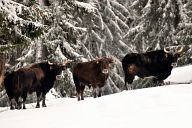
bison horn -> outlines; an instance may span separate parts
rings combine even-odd
[[[165,53],[169,53],[170,52],[170,48],[165,47],[164,50]]]
[[[96,61],[97,65],[99,63],[99,59],[97,55],[96,57]]]
[[[181,53],[183,51],[184,47],[182,46],[178,46],[177,51],[177,53]]]
[[[53,62],[52,64],[49,60],[48,63],[49,65],[53,65]]]

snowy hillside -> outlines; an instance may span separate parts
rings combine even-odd
[[[76,98],[72,99],[68,98],[62,98],[54,100],[47,101],[47,108],[36,109],[30,104],[27,105],[28,110],[18,110],[10,111],[10,110],[0,113],[0,123],[1,127],[12,128],[12,127],[27,128],[41,127],[48,128],[58,128],[62,127],[69,128],[100,128],[129,128],[127,127],[136,128],[146,127],[149,128],[161,128],[166,127],[191,128],[192,126],[191,122],[192,114],[192,101],[191,103],[192,95],[192,85],[188,84],[184,85],[176,85],[137,90],[131,91],[125,91],[120,93],[102,97],[97,99],[90,98],[86,98],[84,101],[78,102]]]
[[[165,82],[178,83],[192,83],[192,65],[188,65],[190,66],[179,67],[172,70],[171,74],[165,81]]]
[[[192,101],[191,103],[192,95],[192,84],[181,84],[179,85],[175,85],[165,86],[150,88],[141,89],[129,91],[124,91],[120,93],[110,95],[95,99],[93,98],[87,98],[83,101],[78,102],[76,98],[67,98],[51,99],[47,101],[47,106],[49,107],[36,109],[34,104],[28,104],[26,110],[14,110],[12,111],[7,108],[1,108],[2,112],[0,114],[0,126],[3,128],[11,128],[15,127],[22,128],[33,128],[37,127],[52,128],[58,128],[62,127],[69,128],[123,128],[142,128],[140,127],[149,128],[191,128],[192,126],[191,120],[192,116]],[[175,75],[175,79],[179,79],[186,78],[187,73],[182,75],[182,78],[177,78],[182,71],[178,68],[173,71],[172,75]],[[182,67],[184,71],[191,69],[191,66],[185,66],[187,67]]]

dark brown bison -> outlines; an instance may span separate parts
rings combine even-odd
[[[78,101],[80,100],[84,100],[83,94],[85,86],[85,85],[92,86],[93,88],[93,95],[95,99],[97,95],[96,90],[98,87],[99,89],[98,97],[102,96],[101,95],[101,87],[103,87],[104,86],[109,74],[109,64],[112,63],[112,58],[108,58],[104,57],[105,58],[102,58],[87,62],[83,62],[75,64],[73,67],[73,72],[72,70],[73,75],[73,79],[75,84],[77,93]]]
[[[125,77],[125,88],[128,89],[126,83],[130,84],[133,82],[134,78],[136,75],[141,78],[152,76],[153,76],[153,78],[154,82],[158,82],[162,83],[164,79],[166,79],[171,73],[172,68],[177,65],[177,61],[178,59],[181,55],[183,51],[183,46],[175,46],[173,47],[165,48],[162,50],[152,51],[144,53],[138,54],[140,53],[131,53],[126,55],[122,60],[122,66],[124,71]]]
[[[26,68],[21,68],[15,71],[8,73],[5,74],[4,85],[8,96],[10,100],[10,109],[14,109],[13,100],[14,98],[16,102],[16,104],[15,108],[21,109],[21,104],[20,97],[22,98],[23,108],[23,109],[27,108],[25,106],[25,103],[27,96],[28,93],[36,92],[37,98],[37,103],[36,107],[39,108],[40,106],[40,104],[39,103],[42,98],[42,106],[45,107],[46,107],[45,100],[45,96],[46,94],[53,86],[57,76],[61,74],[62,70],[64,70],[66,65],[60,64],[51,63],[47,61],[47,62],[38,63]]]

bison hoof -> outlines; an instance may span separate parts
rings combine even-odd
[[[40,108],[40,105],[36,105],[36,108]]]
[[[42,107],[47,107],[46,104],[43,104]]]
[[[11,105],[10,110],[14,110],[14,107],[12,106]]]

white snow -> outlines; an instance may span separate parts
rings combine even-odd
[[[21,14],[23,5],[21,4],[19,4],[13,1],[9,0],[1,0],[0,3],[0,5],[1,11],[8,14],[8,19],[15,22],[13,23],[16,23],[16,21],[21,20],[23,20],[17,16],[17,14]]]
[[[75,1],[75,4],[80,7],[85,8],[85,10],[86,10],[90,13],[95,12],[96,9],[93,4],[92,6],[91,3],[87,3],[83,2]]]
[[[165,82],[178,83],[192,83],[192,65],[188,65],[190,66],[179,67],[172,70],[171,74],[165,81]]]
[[[150,88],[140,89],[136,90],[126,91],[94,99],[95,98],[87,98],[83,101],[78,102],[76,98],[67,98],[51,99],[47,101],[47,108],[40,108],[36,109],[34,104],[27,104],[27,110],[9,110],[5,107],[0,109],[0,126],[3,128],[10,128],[14,127],[23,128],[33,128],[37,127],[52,128],[58,128],[62,127],[69,128],[127,128],[183,128],[191,128],[192,126],[191,120],[192,116],[192,101],[191,103],[192,95],[192,84],[182,84],[177,85],[173,85]],[[167,78],[170,80],[174,80],[181,79],[182,81],[189,80],[190,82],[190,78],[187,78],[192,66],[187,66],[183,67],[174,69],[170,77],[175,77],[173,78]],[[184,74],[181,77],[180,74]]]
[[[87,28],[77,27],[76,27],[72,24],[66,21],[65,20],[65,25],[69,27],[70,28],[71,28],[84,31],[85,33],[87,30]]]

